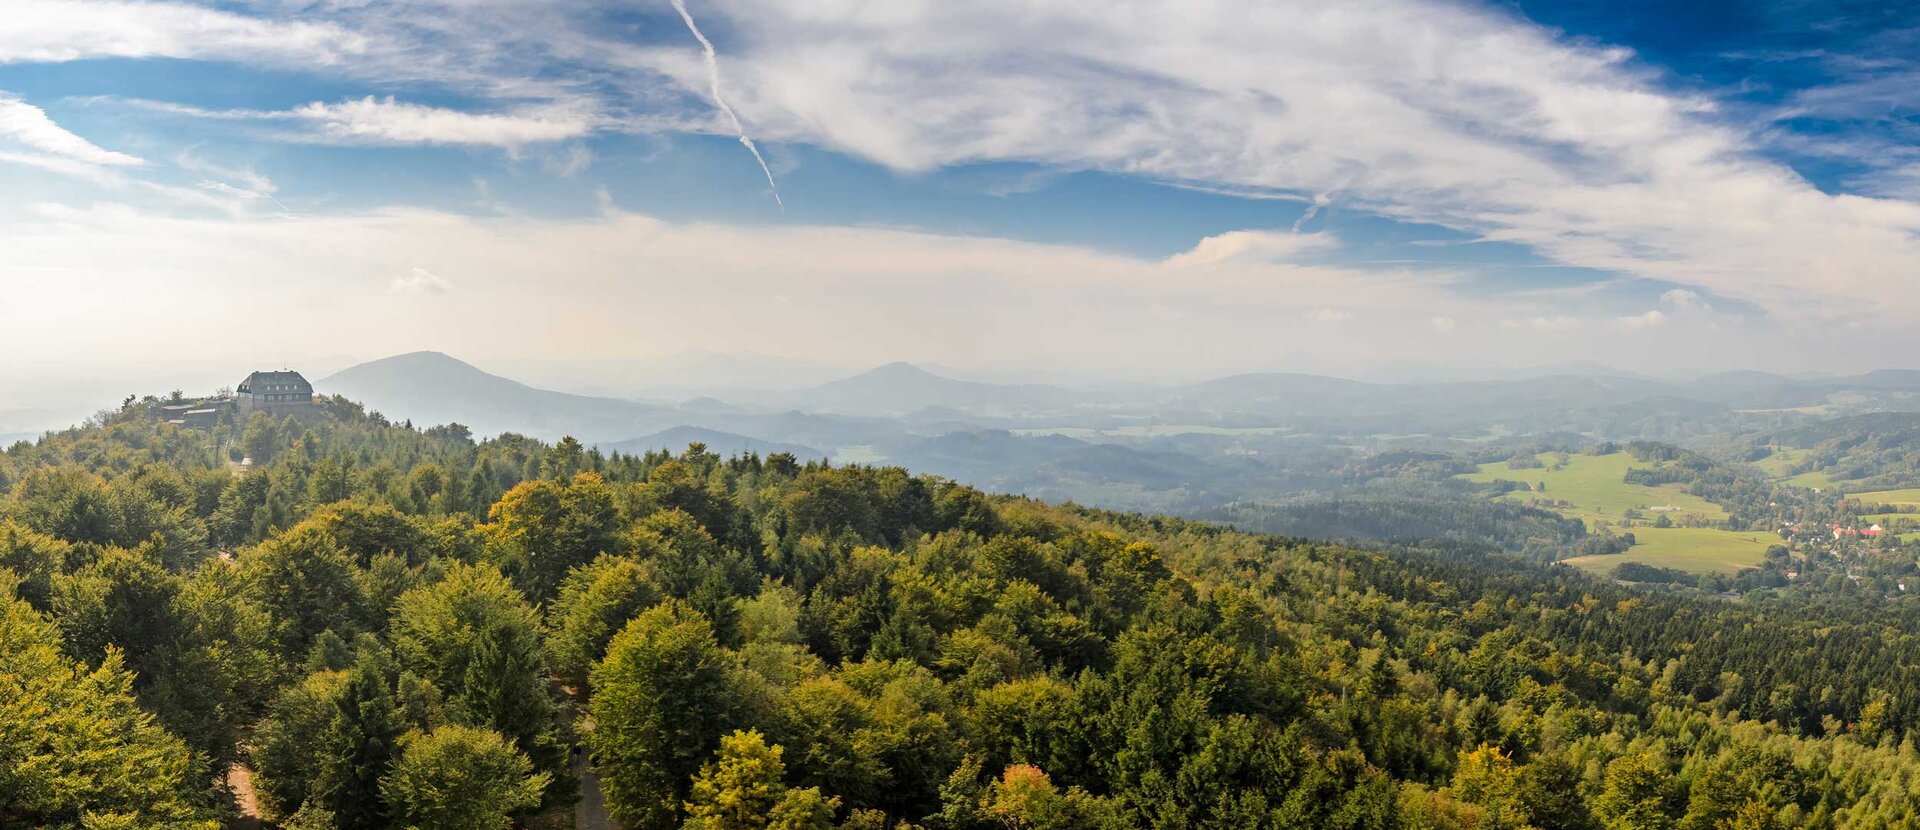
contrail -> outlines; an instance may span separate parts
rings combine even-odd
[[[1322,207],[1329,205],[1331,192],[1315,194],[1304,214],[1296,220],[1292,227],[1292,232],[1298,234],[1303,225],[1315,217]]]
[[[769,167],[734,111],[721,95],[720,82],[716,51],[713,45],[697,26],[683,0],[669,0],[703,49],[710,82],[711,96],[717,108],[723,112],[736,131],[739,140],[755,158],[765,174],[777,205],[784,213],[784,206],[777,189],[777,185]]]

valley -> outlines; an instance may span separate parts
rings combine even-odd
[[[957,380],[902,362],[812,387],[692,398],[681,404],[560,394],[499,377],[444,355],[420,352],[365,364],[318,381],[318,390],[361,400],[387,417],[420,424],[457,419],[480,435],[513,432],[548,440],[570,435],[603,452],[677,452],[695,441],[717,452],[784,453],[845,464],[900,465],[984,488],[1054,501],[1236,521],[1269,532],[1343,536],[1357,540],[1470,539],[1514,553],[1608,575],[1625,562],[1720,580],[1771,568],[1776,580],[1854,559],[1835,555],[1830,527],[1887,525],[1875,546],[1905,545],[1916,531],[1871,498],[1897,504],[1914,493],[1862,485],[1854,449],[1823,448],[1823,431],[1861,419],[1885,436],[1895,423],[1920,422],[1901,408],[1920,408],[1920,381],[1898,372],[1804,381],[1751,372],[1707,377],[1686,384],[1608,373],[1424,384],[1384,384],[1291,374],[1241,375],[1177,386],[1078,389],[1062,386]],[[1873,479],[1889,484],[1920,481],[1920,453]],[[1622,446],[1651,441],[1691,460],[1640,460]],[[1356,504],[1394,505],[1381,519],[1324,521]],[[1544,515],[1576,522],[1577,537],[1538,533]],[[1472,504],[1491,498],[1526,511],[1499,518]],[[1825,523],[1796,541],[1784,525]],[[1837,496],[1852,489],[1861,504],[1843,509]],[[1775,544],[1792,550],[1787,559],[1766,559]]]

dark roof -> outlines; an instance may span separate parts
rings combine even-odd
[[[308,381],[299,373],[294,371],[255,371],[241,382],[236,391],[240,393],[252,393],[269,385],[289,385],[294,387],[289,391],[311,393],[312,388]]]

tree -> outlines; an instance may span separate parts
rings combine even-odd
[[[241,440],[241,445],[246,456],[255,466],[267,464],[284,444],[285,440],[281,426],[271,415],[265,412],[255,412],[248,419]]]
[[[269,614],[277,641],[283,654],[305,655],[321,631],[332,630],[345,638],[364,629],[367,616],[362,587],[356,579],[353,558],[337,545],[330,533],[316,525],[300,525],[241,554],[240,561],[251,594]]]
[[[1752,800],[1746,802],[1729,818],[1719,826],[1727,830],[1776,830],[1782,826],[1774,810],[1762,801]]]
[[[1539,755],[1520,769],[1517,782],[1519,799],[1533,824],[1543,830],[1593,830],[1595,823],[1579,791],[1580,771],[1562,754]]]
[[[14,487],[8,513],[30,529],[69,542],[108,544],[129,541],[120,538],[118,512],[103,480],[82,468],[66,466],[37,468],[23,476]]]
[[[265,610],[249,597],[242,574],[229,562],[210,558],[183,581],[171,601],[175,627],[141,696],[172,730],[186,739],[208,761],[210,775],[219,773],[232,761],[245,728],[260,716],[278,684],[283,680],[285,669],[271,633],[271,621]]]
[[[617,631],[641,611],[659,602],[660,594],[650,566],[626,558],[604,553],[592,562],[571,572],[563,582],[558,595],[547,611],[547,654],[556,674],[582,692],[587,692],[590,670],[603,657],[607,645]]]
[[[976,694],[969,720],[974,746],[985,753],[984,761],[989,767],[1025,764],[1060,770],[1076,769],[1084,764],[1083,736],[1077,724],[1080,704],[1072,686],[1048,676],[1039,676],[1000,684]]]
[[[58,631],[23,601],[13,598],[14,578],[0,570],[0,815],[7,824],[31,827],[120,826],[213,829],[219,824],[195,803],[199,770],[185,744],[158,726],[135,702],[130,675],[117,648],[108,648],[96,669],[62,656]]]
[[[491,509],[485,532],[505,567],[526,589],[535,602],[550,600],[567,574],[575,567],[586,564],[601,553],[620,551],[620,521],[612,490],[596,473],[584,472],[565,482],[542,480],[523,482],[506,493]]]
[[[52,536],[37,532],[10,519],[0,520],[0,569],[12,570],[20,579],[17,589],[19,596],[39,610],[45,611],[50,607],[53,577],[67,568],[69,560],[74,556],[74,546]]]
[[[1618,758],[1607,765],[1603,790],[1593,802],[1593,810],[1606,830],[1668,830],[1675,825],[1667,811],[1665,787],[1669,777],[1662,763],[1645,754],[1630,754]]]
[[[1519,794],[1518,772],[1509,755],[1494,747],[1482,743],[1477,749],[1460,752],[1452,783],[1452,795],[1463,802],[1480,806],[1484,811],[1484,823],[1480,826],[1486,830],[1517,830],[1528,824],[1528,816]]]
[[[53,606],[69,654],[90,662],[99,660],[110,646],[130,656],[134,672],[149,678],[158,668],[179,627],[173,603],[180,589],[179,580],[142,552],[111,548],[86,567],[55,578]]]
[[[1041,768],[1028,765],[1013,765],[1006,767],[1000,778],[991,783],[981,800],[982,812],[992,821],[1010,830],[1094,830],[1098,828],[1119,828],[1127,825],[1116,805],[1107,800],[1094,797],[1076,787],[1064,792],[1060,791]]]
[[[319,810],[318,801],[309,799],[316,786],[327,751],[327,735],[337,711],[337,700],[346,688],[348,673],[343,670],[325,670],[314,672],[281,692],[271,713],[255,728],[248,755],[254,773],[255,788],[267,818],[286,819],[310,803]]]
[[[678,601],[669,601],[635,617],[609,644],[606,656],[594,670],[590,679],[596,692],[589,706],[594,728],[588,734],[613,816],[624,824],[643,830],[671,828],[686,796],[687,779],[698,770],[720,737],[736,724],[739,707],[734,686],[734,657],[719,646],[705,617]]]
[[[566,756],[553,738],[555,705],[546,688],[546,674],[535,613],[517,589],[491,565],[456,565],[437,583],[410,590],[397,600],[391,628],[395,652],[402,665],[435,685],[444,695],[454,718],[469,725],[489,727],[509,737],[523,751],[541,760],[543,769],[558,770]]]
[[[379,785],[395,825],[411,830],[504,830],[511,825],[510,815],[537,806],[550,778],[546,772],[534,773],[532,762],[495,731],[457,725],[445,725],[426,733],[412,732],[401,740],[402,752]]]
[[[304,522],[323,530],[360,565],[365,566],[381,553],[398,553],[411,565],[421,565],[433,552],[433,542],[418,522],[388,505],[372,504],[338,503],[322,508]]]
[[[393,691],[394,673],[390,658],[373,637],[363,634],[355,644],[356,660],[340,693],[335,696],[334,709],[326,732],[319,769],[311,797],[317,798],[321,807],[333,813],[339,830],[384,830],[387,816],[379,785],[397,751],[398,740],[404,731]]]
[[[789,487],[783,505],[794,529],[799,532],[829,534],[848,530],[863,540],[875,540],[878,536],[879,513],[877,488],[872,478],[853,468],[829,468],[802,473]]]
[[[688,817],[682,830],[827,830],[839,799],[823,797],[818,788],[790,789],[783,783],[782,747],[767,745],[759,731],[737,731],[721,739],[717,760],[705,765],[693,781],[685,808]]]

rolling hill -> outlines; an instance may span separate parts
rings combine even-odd
[[[979,415],[1028,414],[1072,408],[1080,396],[1071,390],[1042,384],[998,384],[958,380],[942,376],[905,362],[896,362],[793,394],[786,399],[789,404],[803,410],[851,415],[898,416],[928,409],[944,409]]]
[[[458,422],[485,436],[510,431],[547,439],[570,435],[589,442],[616,440],[664,429],[681,421],[672,408],[617,399],[576,395],[541,389],[492,374],[439,352],[414,352],[357,365],[315,382],[316,393],[345,395],[394,419],[429,425]]]

